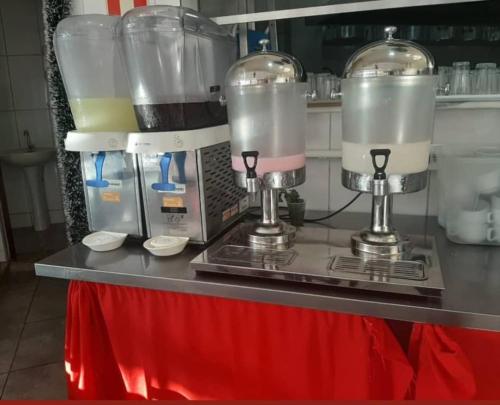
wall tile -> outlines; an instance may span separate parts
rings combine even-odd
[[[434,135],[434,143],[465,143],[470,142],[474,143],[481,142],[486,143],[491,142],[498,143],[499,139],[500,117],[499,109],[438,109],[436,113]]]
[[[7,57],[0,57],[0,111],[10,110],[13,108],[11,87],[8,66]]]
[[[86,14],[108,14],[107,1],[105,0],[83,0],[83,6],[85,15]]]
[[[52,224],[56,224],[65,223],[64,211],[62,209],[60,210],[51,210],[49,211],[50,223]]]
[[[16,121],[14,112],[0,112],[0,151],[4,151],[10,149],[18,148],[19,144],[17,136]]]
[[[0,55],[5,55],[6,53],[5,42],[4,29],[3,24],[3,20],[0,11]]]
[[[73,0],[71,3],[71,14],[74,15],[80,15],[84,14],[84,0]]]
[[[341,159],[333,159],[331,164],[330,183],[330,202],[329,211],[337,210],[343,206],[356,196],[357,192],[346,189],[342,184],[341,179]],[[347,209],[346,212],[369,212],[371,208],[371,200],[368,195],[363,195]]]
[[[2,164],[2,173],[9,211],[10,214],[30,212],[30,209],[27,185],[25,179],[24,174],[22,169],[4,164]]]
[[[36,0],[16,0],[14,1],[4,1],[0,2],[0,9],[3,19],[7,54],[12,55],[41,54],[38,26],[37,7]]]
[[[331,135],[330,144],[332,149],[341,149],[342,145],[342,126],[341,111],[336,111],[331,114],[331,126],[330,137]]]
[[[328,180],[329,176],[329,170],[330,162],[326,159],[307,159],[306,166],[306,183],[296,188],[306,201],[306,209],[313,210],[328,210],[329,194],[329,184]]]
[[[45,187],[45,191],[49,210],[62,210],[62,198],[61,194],[60,183],[57,171],[57,167],[55,161],[49,163],[45,165],[44,171]]]
[[[24,135],[24,129],[29,131],[32,143],[37,147],[54,147],[54,138],[48,109],[42,110],[18,111],[16,112],[18,133],[19,142],[22,147],[27,147],[27,142]]]
[[[43,65],[43,61],[41,56],[14,56],[8,57],[14,96],[14,105],[16,109],[47,109],[47,90]]]
[[[12,229],[31,227],[32,225],[31,214],[29,213],[19,213],[17,214],[9,214]]]
[[[330,113],[307,113],[306,140],[306,150],[328,150],[330,141]]]

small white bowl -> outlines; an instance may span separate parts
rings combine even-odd
[[[152,254],[156,256],[169,256],[177,254],[183,251],[189,240],[188,237],[161,236],[156,236],[147,240],[143,243],[143,247],[147,250]]]
[[[100,252],[109,251],[116,249],[122,246],[127,236],[127,233],[119,233],[104,231],[98,231],[90,234],[83,238],[82,243],[88,247],[92,250]]]

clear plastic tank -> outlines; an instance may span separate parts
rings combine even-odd
[[[219,26],[209,19],[190,9],[172,6],[151,6],[132,9],[124,15],[120,27],[123,53],[130,79],[133,103],[139,126],[142,131],[167,131],[195,129],[219,125],[227,123],[226,107],[220,104],[219,99],[221,95],[225,73],[236,58],[236,42],[226,29]]]
[[[434,60],[427,50],[414,43],[393,38],[395,27],[387,27],[386,31],[388,36],[386,40],[370,44],[355,53],[347,63],[342,82],[342,127],[343,141],[342,164],[344,169],[353,172],[372,175],[374,171],[370,150],[375,149],[389,149],[390,153],[386,173],[403,175],[422,172],[427,170],[434,123],[435,100],[437,81],[433,74]]]
[[[246,172],[244,161],[242,156],[242,152],[258,152],[256,171],[259,176],[267,172],[280,172],[298,169],[305,166],[306,93],[307,85],[301,64],[294,58],[286,54],[264,50],[249,55],[236,62],[229,71],[226,77],[226,94],[231,135],[232,166],[235,171]]]
[[[134,131],[138,129],[130,97],[125,68],[120,59],[118,42],[116,41],[115,28],[120,19],[119,17],[100,15],[69,16],[58,24],[54,37],[54,48],[75,123],[77,129],[81,131],[94,132],[118,131],[123,132]]]

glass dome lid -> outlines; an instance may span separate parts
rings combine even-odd
[[[270,51],[266,50],[269,43],[269,39],[263,39],[259,41],[263,48],[262,51],[254,52],[240,59],[233,64],[226,74],[226,86],[248,86],[278,83],[285,83],[302,82],[306,81],[305,73],[302,64],[295,57],[281,52]]]
[[[348,61],[345,68],[343,78],[350,78],[393,76],[409,76],[432,75],[435,63],[433,57],[427,49],[413,42],[394,38],[393,36],[397,30],[393,25],[385,28],[386,39],[369,44],[363,47],[353,54]]]

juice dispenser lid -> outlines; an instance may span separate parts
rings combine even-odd
[[[267,46],[270,40],[264,39],[258,42],[263,46],[262,51],[254,52],[236,61],[227,72],[225,81],[227,86],[251,86],[278,83],[306,82],[306,76],[302,64],[294,57],[285,53],[272,51],[268,51]]]
[[[115,34],[115,28],[120,19],[120,16],[112,16],[97,14],[89,14],[87,15],[74,15],[65,18],[59,22],[56,28],[54,36],[57,40],[62,39],[62,40],[76,36],[83,36],[91,38],[113,38]]]
[[[211,20],[196,11],[189,8],[163,5],[157,6],[149,6],[133,8],[123,15],[119,28],[124,36],[128,33],[151,31],[163,32],[167,31],[189,31],[197,34],[234,40],[234,38],[226,28],[220,26]]]
[[[360,49],[351,56],[346,65],[344,72],[344,78],[360,78],[390,76],[411,76],[432,75],[435,63],[433,57],[427,49],[413,42],[394,38],[393,36],[398,29],[393,26],[385,27],[386,39],[368,44]]]

